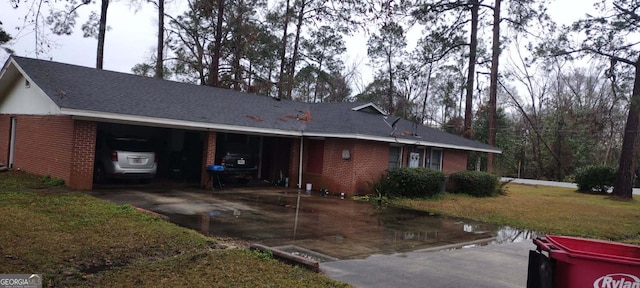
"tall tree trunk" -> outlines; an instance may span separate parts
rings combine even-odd
[[[164,0],[158,0],[158,25],[157,48],[157,52],[155,70],[155,78],[160,78],[160,79],[164,78],[163,60],[164,60],[163,52],[164,48]]]
[[[242,68],[240,63],[244,50],[244,46],[242,42],[240,34],[245,32],[242,28],[244,18],[245,8],[243,0],[239,0],[237,4],[237,8],[236,15],[234,22],[234,30],[236,35],[232,36],[236,38],[233,50],[233,77],[234,81],[233,86],[233,90],[237,91],[241,91],[242,75]]]
[[[285,86],[284,76],[285,78],[286,56],[286,50],[287,42],[288,34],[287,36],[290,16],[290,0],[287,0],[286,3],[285,15],[282,40],[280,52],[280,67],[278,83],[278,98],[283,98],[286,87]]]
[[[433,63],[429,63],[429,68],[427,74],[427,80],[423,102],[420,119],[420,124],[422,125],[426,124],[424,122],[425,115],[426,113],[427,99],[428,99],[430,86]]]
[[[307,2],[303,0],[301,2],[297,19],[296,36],[295,34],[294,48],[292,58],[290,65],[288,78],[287,85],[287,98],[292,100],[292,92],[293,86],[294,76],[296,69],[295,69],[298,57],[301,28],[303,24],[303,19],[306,6]]]
[[[393,77],[392,62],[392,58],[391,53],[388,53],[387,58],[388,64],[389,80],[388,95],[387,95],[389,115],[393,115],[395,111],[393,103]]]
[[[96,60],[96,69],[103,69],[104,51],[105,37],[106,31],[107,13],[109,2],[109,0],[102,0],[101,5],[101,14],[99,22],[99,29],[98,40]]]
[[[473,92],[476,60],[477,56],[477,37],[479,17],[479,0],[473,0],[471,10],[471,29],[469,53],[469,65],[466,89],[466,95],[465,110],[464,123],[463,136],[466,138],[471,138],[471,123],[473,115],[472,114]]]
[[[314,90],[313,103],[315,103],[317,102],[318,94],[318,87],[320,83],[320,74],[322,70],[323,59],[322,58],[318,60],[319,65],[318,70],[316,73],[316,80]],[[322,98],[320,102],[324,102]]]
[[[209,73],[209,77],[207,85],[215,87],[220,87],[219,73],[220,59],[221,55],[222,37],[222,28],[224,17],[224,12],[225,0],[218,0],[217,2],[216,29],[214,39],[214,43],[212,60]]]
[[[489,117],[488,121],[489,127],[488,140],[488,144],[492,146],[496,146],[497,119],[496,110],[498,79],[498,70],[500,50],[500,20],[501,0],[495,0],[493,26],[492,58],[490,75],[489,108]],[[488,153],[487,158],[487,170],[492,173],[495,169],[495,153]]]
[[[630,101],[630,106],[624,132],[618,171],[616,177],[612,194],[620,198],[631,199],[633,194],[633,184],[636,166],[636,160],[638,139],[638,129],[640,129],[640,57],[635,62],[635,75],[633,91]]]
[[[233,78],[234,76],[233,85],[233,90],[238,91],[242,90],[241,89],[242,75],[242,70],[240,66],[241,51],[241,47],[235,47],[234,49],[233,64],[234,69]]]

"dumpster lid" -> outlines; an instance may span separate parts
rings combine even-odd
[[[635,262],[640,264],[640,246],[626,244],[599,240],[562,236],[547,235],[545,238],[559,248],[569,252],[574,255],[591,256]]]

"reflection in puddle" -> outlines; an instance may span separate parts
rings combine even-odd
[[[341,259],[364,258],[374,254],[388,254],[428,249],[429,250],[447,249],[523,241],[539,235],[529,231],[493,225],[466,219],[436,215],[423,212],[390,207],[378,207],[368,203],[363,203],[337,197],[324,197],[302,193],[242,193],[227,192],[216,194],[211,201],[238,202],[250,208],[245,210],[222,206],[213,211],[202,212],[196,215],[168,214],[172,222],[199,231],[205,235],[236,238],[273,247],[277,246],[296,247],[303,250]]]

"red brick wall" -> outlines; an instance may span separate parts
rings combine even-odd
[[[95,151],[97,128],[96,122],[74,120],[73,142],[72,159],[70,180],[68,182],[68,186],[73,189],[87,190],[92,188],[93,180],[93,173],[95,158]]]
[[[18,115],[16,126],[16,141],[14,159],[14,168],[41,175],[49,175],[53,177],[64,179],[69,185],[71,173],[72,150],[74,143],[74,122],[70,116],[38,116]],[[3,137],[9,133],[3,132]],[[6,127],[2,131],[9,131]]]
[[[307,168],[312,158],[306,149],[304,154],[303,188],[306,183],[311,183],[315,191],[326,187],[330,193],[363,194],[372,193],[368,184],[375,181],[388,170],[389,152],[389,144],[380,142],[360,140],[330,138],[324,141],[324,151],[323,155],[324,161],[322,174],[312,173]],[[468,151],[445,149],[443,153],[443,171],[447,174],[467,169]],[[292,150],[292,165],[298,166],[297,142]],[[405,166],[411,146],[406,145],[403,150],[403,166]],[[349,160],[342,159],[342,150],[349,150],[351,155]]]
[[[352,189],[353,190],[356,172],[354,168],[354,163],[359,160],[354,157],[354,144],[355,140],[343,139],[332,139],[325,139],[324,154],[323,176],[321,182],[313,185],[318,188],[316,189],[327,188],[330,193],[338,193],[342,192],[346,193],[353,194]],[[347,160],[342,159],[342,151],[349,150],[352,158]]]
[[[311,183],[315,191],[326,187],[330,193],[344,193],[349,195],[358,194],[366,194],[370,193],[367,182],[375,181],[388,167],[389,144],[372,141],[345,139],[337,139],[333,138],[324,140],[323,167],[323,171],[321,175],[314,173],[309,173],[306,168],[303,174],[303,185],[307,183]],[[347,160],[342,158],[342,152],[347,149],[350,154],[351,158]],[[310,157],[305,153],[304,161],[309,161]]]
[[[209,174],[207,170],[207,166],[215,163],[216,145],[216,140],[217,136],[216,132],[209,131],[208,133],[205,133],[205,138],[203,142],[203,152],[201,172],[201,178],[200,182],[202,187],[209,189],[211,188],[213,183],[209,182]]]
[[[0,163],[8,165],[9,146],[10,130],[10,115],[0,115]]]
[[[447,174],[467,170],[467,166],[469,151],[460,150],[444,149],[443,152],[443,171]]]
[[[364,195],[365,194],[373,193],[370,189],[368,183],[371,182],[377,181],[382,174],[388,169],[389,163],[389,144],[385,143],[370,141],[356,141],[351,158],[358,161],[354,161],[354,170],[356,171],[354,183],[355,185],[353,193]]]

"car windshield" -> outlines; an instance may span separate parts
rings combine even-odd
[[[136,152],[147,152],[151,151],[148,141],[144,139],[126,138],[116,138],[114,139],[110,139],[108,142],[110,148],[116,150]]]

